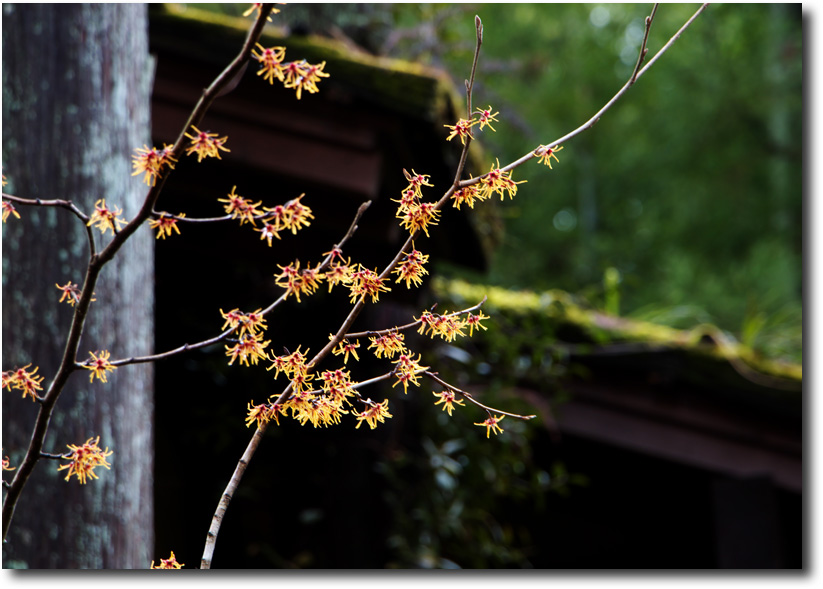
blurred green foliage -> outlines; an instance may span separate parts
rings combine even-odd
[[[594,303],[605,307],[604,272],[613,267],[620,275],[619,307],[625,314],[685,328],[709,320],[767,354],[800,360],[802,352],[802,35],[799,5],[777,4],[711,5],[647,74],[589,131],[568,142],[552,172],[532,161],[515,171],[515,180],[526,179],[514,202],[501,205],[506,231],[492,258],[489,275],[477,279],[517,288],[558,288],[584,294]],[[427,46],[410,34],[392,48],[393,54],[443,64],[459,82],[467,76],[473,45],[475,12],[484,22],[484,40],[474,97],[475,106],[491,104],[501,112],[497,133],[484,133],[480,139],[493,157],[507,163],[541,143],[552,141],[586,121],[623,85],[635,63],[649,6],[630,4],[494,4],[450,6],[393,4],[396,25],[425,31],[437,22],[440,44]],[[663,4],[657,12],[649,40],[650,58],[696,10],[696,5]],[[437,20],[438,11],[449,11],[451,18]]]

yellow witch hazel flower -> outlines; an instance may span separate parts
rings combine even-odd
[[[154,186],[157,178],[161,177],[163,169],[166,167],[173,169],[176,160],[171,154],[173,149],[173,145],[164,145],[164,149],[157,149],[156,147],[148,148],[145,144],[144,147],[136,149],[137,154],[133,156],[133,165],[134,171],[132,175],[138,175],[144,173],[144,181],[147,185]]]
[[[111,229],[112,233],[116,233],[121,229],[120,224],[125,225],[127,222],[119,218],[123,211],[117,207],[107,207],[104,199],[98,199],[95,204],[95,210],[86,226],[96,226],[104,235],[107,229]]]
[[[151,565],[150,569],[180,569],[185,565],[177,561],[173,551],[172,551],[168,559],[161,559],[160,564],[155,566],[153,559]]]
[[[371,296],[372,303],[378,301],[380,292],[392,290],[383,284],[383,281],[376,272],[359,265],[359,269],[351,275],[352,280],[349,285],[351,302],[353,303],[361,296]]]
[[[2,222],[5,223],[10,215],[12,215],[20,220],[21,217],[11,202],[3,200],[2,203]]]
[[[156,229],[158,232],[155,239],[164,239],[168,236],[171,237],[173,232],[180,234],[177,224],[178,219],[168,213],[162,212],[157,219],[149,219],[149,225],[152,230]],[[185,213],[181,213],[177,216],[184,219]]]
[[[81,484],[85,484],[88,476],[95,479],[99,478],[94,472],[94,468],[101,466],[110,470],[110,463],[105,459],[113,453],[108,448],[104,451],[99,448],[99,435],[92,443],[93,438],[89,438],[82,446],[66,445],[72,452],[66,457],[72,463],[59,466],[58,471],[66,469],[69,470],[64,480],[68,481],[72,475],[76,476]]]
[[[331,75],[323,70],[327,62],[324,61],[319,64],[311,64],[304,60],[289,63],[282,69],[286,80],[283,80],[285,88],[291,88],[296,90],[296,96],[299,101],[304,90],[310,93],[316,93],[319,91],[316,85],[323,78]]]
[[[375,348],[374,353],[377,358],[385,357],[389,359],[393,358],[398,353],[405,352],[406,348],[403,342],[404,338],[404,334],[396,331],[392,331],[383,335],[370,337],[370,344],[367,349]]]
[[[359,413],[355,411],[351,411],[357,418],[358,422],[356,428],[359,429],[360,425],[365,421],[371,429],[375,429],[378,422],[384,423],[385,418],[391,418],[392,416],[388,410],[388,398],[381,403],[377,403],[368,398],[364,402],[368,407]]]
[[[272,85],[276,77],[280,82],[284,81],[284,74],[282,64],[285,54],[286,47],[280,46],[265,48],[257,42],[255,49],[251,50],[253,58],[260,62],[260,68],[256,75],[263,75],[264,79]]]
[[[218,133],[203,132],[192,124],[193,135],[186,133],[185,136],[191,139],[191,144],[186,150],[186,154],[189,155],[196,153],[198,157],[198,162],[207,157],[215,157],[221,160],[219,150],[230,152],[224,145],[228,138],[226,137],[219,138]]]
[[[489,172],[480,179],[481,191],[486,199],[495,193],[499,194],[502,201],[507,193],[511,199],[516,193],[518,184],[526,182],[526,180],[516,182],[511,179],[512,171],[507,171],[501,170],[498,163],[492,166]]]
[[[107,382],[107,371],[113,371],[117,368],[109,362],[110,352],[104,350],[104,351],[99,352],[99,356],[93,352],[89,352],[91,357],[82,367],[91,371],[90,378],[90,383],[96,377],[103,382]]]
[[[476,426],[486,427],[487,433],[487,438],[489,438],[491,432],[496,434],[501,433],[504,431],[498,424],[506,416],[491,416],[482,423],[475,423]]]
[[[356,351],[356,350],[361,345],[359,341],[350,342],[349,340],[343,338],[333,350],[333,355],[344,355],[344,364],[346,364],[350,353],[353,356],[355,360],[360,361]],[[334,339],[334,336],[330,334],[330,339]]]
[[[22,397],[31,396],[33,402],[38,399],[37,391],[42,389],[41,384],[45,378],[37,374],[38,366],[31,370],[27,370],[31,365],[31,363],[21,368],[6,372],[2,372],[2,388],[11,390],[15,389],[24,391]]]
[[[421,354],[415,359],[412,353],[404,352],[399,355],[398,359],[393,362],[396,366],[394,370],[394,374],[397,380],[392,386],[403,383],[404,393],[408,394],[408,386],[411,382],[414,386],[419,386],[419,374],[430,367],[420,366]]]
[[[399,275],[396,282],[406,281],[406,288],[411,288],[412,282],[416,288],[422,284],[422,276],[429,273],[423,266],[428,262],[429,256],[422,253],[414,248],[412,251],[408,253],[404,261],[395,268],[393,272]]]
[[[262,215],[261,211],[256,208],[262,204],[262,201],[254,204],[252,200],[244,198],[240,195],[236,194],[236,185],[225,199],[218,199],[218,201],[227,203],[224,207],[226,213],[231,215],[233,219],[240,218],[240,223],[242,226],[245,222],[249,222],[255,226],[255,217]]]
[[[559,162],[559,160],[555,154],[564,148],[561,146],[556,146],[551,148],[540,146],[535,152],[538,156],[538,162],[546,165],[552,170],[551,158],[555,158],[555,161]]]
[[[263,341],[264,334],[247,332],[241,335],[235,345],[231,346],[225,346],[227,356],[232,357],[228,364],[232,365],[235,361],[239,359],[241,365],[249,366],[249,363],[256,365],[260,359],[267,359],[267,353],[265,349],[270,342],[269,340]]]
[[[454,408],[453,404],[464,406],[463,400],[456,399],[455,394],[453,391],[446,389],[439,393],[433,392],[433,395],[440,399],[434,403],[437,405],[443,403],[443,410],[447,412],[450,417]]]

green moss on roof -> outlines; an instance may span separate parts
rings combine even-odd
[[[325,71],[329,72],[335,84],[345,87],[365,100],[406,115],[439,124],[444,120],[451,120],[453,112],[460,112],[462,101],[446,72],[419,64],[396,59],[374,56],[334,40],[315,36],[287,36],[282,28],[269,25],[264,31],[260,41],[263,46],[286,46],[286,60],[305,59],[313,63],[326,62]],[[241,47],[251,23],[251,19],[226,16],[187,6],[167,4],[154,7],[150,13],[151,40],[153,47],[172,51],[184,57],[188,56],[225,65],[227,55],[232,56]]]
[[[549,320],[555,326],[571,326],[581,340],[597,345],[606,345],[620,343],[645,343],[657,349],[664,347],[683,350],[696,360],[702,358],[731,364],[741,376],[762,387],[799,392],[802,386],[802,365],[762,357],[749,347],[734,341],[714,325],[700,325],[687,331],[647,322],[609,315],[583,306],[568,292],[557,290],[538,292],[523,290],[511,290],[499,287],[474,284],[461,280],[436,279],[433,284],[436,296],[446,298],[458,305],[474,305],[485,296],[487,300],[484,306],[487,314],[492,315],[496,312],[503,312],[525,317],[539,317],[541,321]],[[698,370],[707,369],[708,364],[704,363]],[[700,374],[694,374],[695,380],[700,380]],[[714,372],[707,372],[707,376],[714,377]]]

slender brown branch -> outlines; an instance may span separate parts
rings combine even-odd
[[[38,198],[32,199],[20,197],[6,193],[2,193],[2,198],[15,203],[28,206],[52,206],[65,208],[73,213],[81,219],[85,224],[91,219],[76,207],[72,201],[59,199],[42,199]]]
[[[639,53],[637,62],[632,74],[630,81],[633,84],[637,77],[637,75],[648,51],[647,46],[646,48],[651,26],[659,4],[655,3],[650,15],[646,17],[644,35]]]
[[[89,225],[90,218],[84,213],[70,200],[56,199],[42,199],[38,198],[32,199],[20,197],[5,193],[2,193],[2,198],[9,201],[28,206],[40,206],[65,208],[71,212],[83,222],[89,244],[90,257],[96,256],[96,248],[93,230]]]
[[[701,6],[693,15],[669,40],[637,74],[632,76],[620,90],[600,109],[588,120],[577,128],[563,136],[547,144],[538,146],[530,152],[500,169],[501,171],[506,172],[518,167],[541,153],[545,150],[563,144],[586,131],[595,125],[603,114],[607,112],[650,67],[663,55],[702,12],[708,7],[708,3]],[[458,187],[460,188],[472,185],[481,181],[488,173],[477,177],[460,181]]]
[[[439,378],[436,374],[429,371],[425,371],[424,374],[445,388],[459,394],[464,398],[475,405],[486,410],[487,412],[504,415],[523,420],[529,420],[535,418],[537,415],[521,415],[508,412],[487,406],[481,403],[474,398],[472,394],[458,388]]]
[[[216,545],[216,541],[225,513],[250,461],[261,441],[267,425],[263,424],[257,428],[238,463],[228,484],[221,497],[209,528],[200,567],[202,569],[210,569],[213,556]]]
[[[477,64],[479,59],[480,51],[483,35],[483,26],[480,17],[476,15],[475,18],[476,38],[476,42],[472,65],[469,79],[465,81],[467,108],[467,112],[466,116],[467,120],[472,119],[472,95]],[[463,171],[466,163],[472,138],[470,130],[466,138],[458,165],[455,174],[453,185],[456,186],[462,176]]]

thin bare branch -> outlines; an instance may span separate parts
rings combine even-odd
[[[702,5],[694,14],[636,75],[633,75],[619,91],[600,109],[588,120],[577,128],[563,136],[547,144],[538,146],[530,152],[500,169],[501,171],[506,172],[518,167],[538,155],[543,151],[563,144],[594,126],[598,121],[628,90],[673,44],[701,13],[708,7],[708,3]],[[481,181],[487,174],[460,181],[458,187],[460,188],[475,184]]]
[[[487,406],[481,403],[474,398],[472,394],[458,388],[439,378],[436,374],[429,371],[425,371],[424,374],[445,388],[459,394],[468,401],[490,413],[498,414],[524,420],[529,420],[535,418],[537,415],[521,415],[508,412]]]

